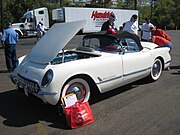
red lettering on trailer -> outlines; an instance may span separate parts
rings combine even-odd
[[[108,18],[112,13],[113,15],[113,12],[107,11],[103,12],[93,11],[91,17],[92,19],[93,17],[93,21],[94,20],[98,18],[103,18],[101,19]]]

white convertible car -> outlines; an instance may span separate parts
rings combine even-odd
[[[97,91],[103,93],[135,81],[147,77],[154,81],[156,81],[160,76],[163,70],[169,67],[171,59],[169,52],[169,48],[165,47],[160,48],[155,44],[148,42],[140,42],[138,36],[130,34],[131,33],[121,31],[116,34],[108,34],[104,31],[84,36],[80,46],[76,48],[67,50],[63,49],[78,31],[82,28],[86,21],[80,21],[76,22],[64,23],[55,24],[45,35],[32,49],[26,56],[19,58],[19,64],[16,69],[12,72],[10,76],[12,80],[17,86],[18,88],[23,90],[26,96],[30,94],[42,99],[46,103],[54,105],[60,104],[61,98],[62,97],[70,93],[75,93],[78,99],[79,100],[88,101],[94,92]]]

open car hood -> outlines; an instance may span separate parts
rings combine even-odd
[[[59,52],[64,48],[67,44],[75,35],[80,29],[82,29],[86,22],[87,21],[77,21],[75,22],[61,23],[57,23],[52,26],[48,31],[40,40],[32,49],[30,53],[27,55],[27,59],[33,62],[41,63],[46,64],[44,63],[48,63],[53,60],[58,53]]]

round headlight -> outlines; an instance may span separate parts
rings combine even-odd
[[[53,71],[51,69],[47,71],[44,76],[41,83],[41,86],[46,87],[50,84],[53,78]]]

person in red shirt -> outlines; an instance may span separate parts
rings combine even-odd
[[[160,36],[152,36],[151,41],[161,47],[169,47],[170,48],[170,52],[172,48],[172,43],[168,40]]]
[[[171,37],[163,30],[158,28],[155,28],[152,33],[153,36],[160,36],[168,40],[169,41],[171,41]]]

